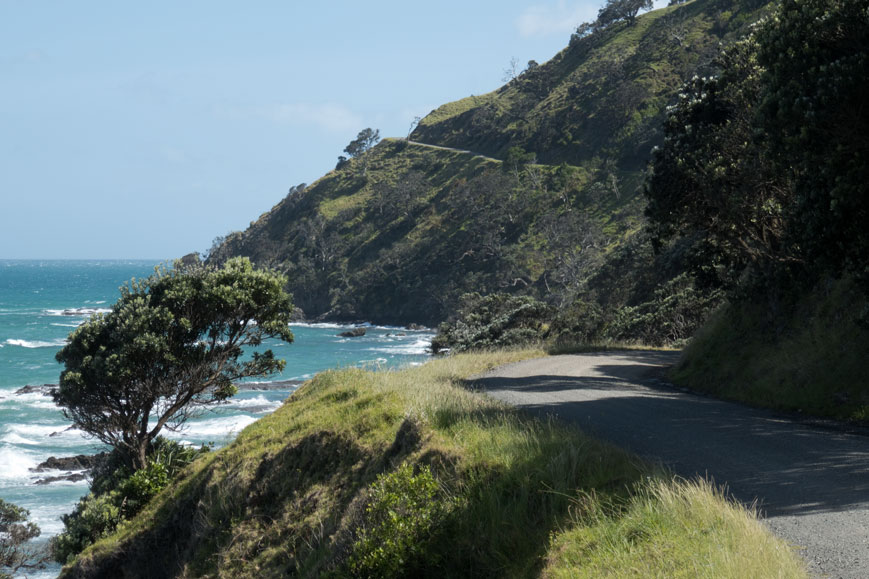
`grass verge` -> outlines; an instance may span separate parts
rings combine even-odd
[[[531,418],[464,387],[466,378],[495,366],[545,354],[540,349],[447,357],[413,369],[389,372],[350,370],[325,372],[304,385],[282,408],[245,429],[233,444],[194,463],[179,481],[161,494],[135,519],[84,552],[63,576],[170,576],[195,577],[332,576],[499,577],[620,575],[635,569],[646,575],[693,575],[707,569],[706,576],[726,576],[728,569],[777,569],[777,576],[804,577],[800,563],[791,550],[766,532],[752,514],[728,503],[703,483],[679,483],[619,449],[595,440],[559,421]]]
[[[770,304],[746,302],[728,304],[721,308],[689,344],[671,377],[675,383],[722,398],[741,401],[749,404],[864,424],[869,424],[869,393],[865,366],[869,349],[869,329],[866,322],[869,305],[865,291],[852,279],[843,279],[823,283],[793,303],[782,306],[779,316],[772,316]]]

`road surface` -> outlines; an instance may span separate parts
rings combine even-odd
[[[678,352],[622,351],[548,357],[506,365],[475,378],[473,384],[499,399],[536,413],[555,415],[575,423],[589,433],[661,463],[683,477],[705,476],[728,488],[734,497],[747,504],[756,501],[769,529],[799,548],[813,574],[828,577],[869,578],[869,437],[862,433],[801,423],[778,414],[681,391],[666,383],[663,371],[678,360]]]

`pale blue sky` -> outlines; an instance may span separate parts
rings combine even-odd
[[[242,229],[282,198],[291,185],[313,181],[332,168],[345,145],[364,127],[379,128],[383,136],[404,136],[412,119],[445,102],[496,89],[511,59],[545,61],[566,46],[571,30],[583,20],[592,20],[603,1],[531,0],[408,2],[293,2],[157,1],[149,2],[0,0],[0,258],[171,258],[208,248],[215,236]]]

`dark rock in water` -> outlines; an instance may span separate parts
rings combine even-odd
[[[33,472],[43,472],[47,470],[58,470],[75,471],[90,470],[99,462],[107,456],[106,451],[95,455],[80,455],[69,457],[51,457],[30,470]]]
[[[406,325],[406,329],[409,330],[415,331],[428,329],[424,326],[417,324],[413,323]]]
[[[36,393],[39,393],[45,396],[51,396],[52,392],[58,387],[54,384],[44,384],[42,385],[27,385],[15,391],[16,395]]]
[[[341,337],[363,337],[366,333],[366,328],[354,328],[354,329],[339,333],[338,336]]]
[[[44,485],[56,482],[65,481],[76,482],[81,481],[86,479],[85,475],[81,473],[67,473],[66,475],[56,476],[37,480],[34,484],[39,485]]]
[[[241,391],[257,391],[280,390],[291,390],[303,383],[303,381],[297,380],[281,380],[277,381],[266,381],[258,382],[236,383],[235,386]]]

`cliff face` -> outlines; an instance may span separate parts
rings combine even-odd
[[[493,93],[445,104],[422,120],[409,141],[389,139],[305,188],[298,188],[243,232],[233,233],[210,255],[213,262],[240,254],[288,273],[295,302],[312,318],[361,319],[384,323],[437,323],[450,315],[463,292],[526,292],[561,307],[582,300],[610,310],[647,303],[657,287],[681,273],[679,251],[655,259],[642,236],[644,199],[640,192],[650,148],[660,141],[662,117],[683,79],[708,71],[720,44],[737,36],[759,13],[760,1],[697,0],[642,15],[633,26],[617,22],[588,36],[572,38],[570,45],[548,62],[530,68]]]

